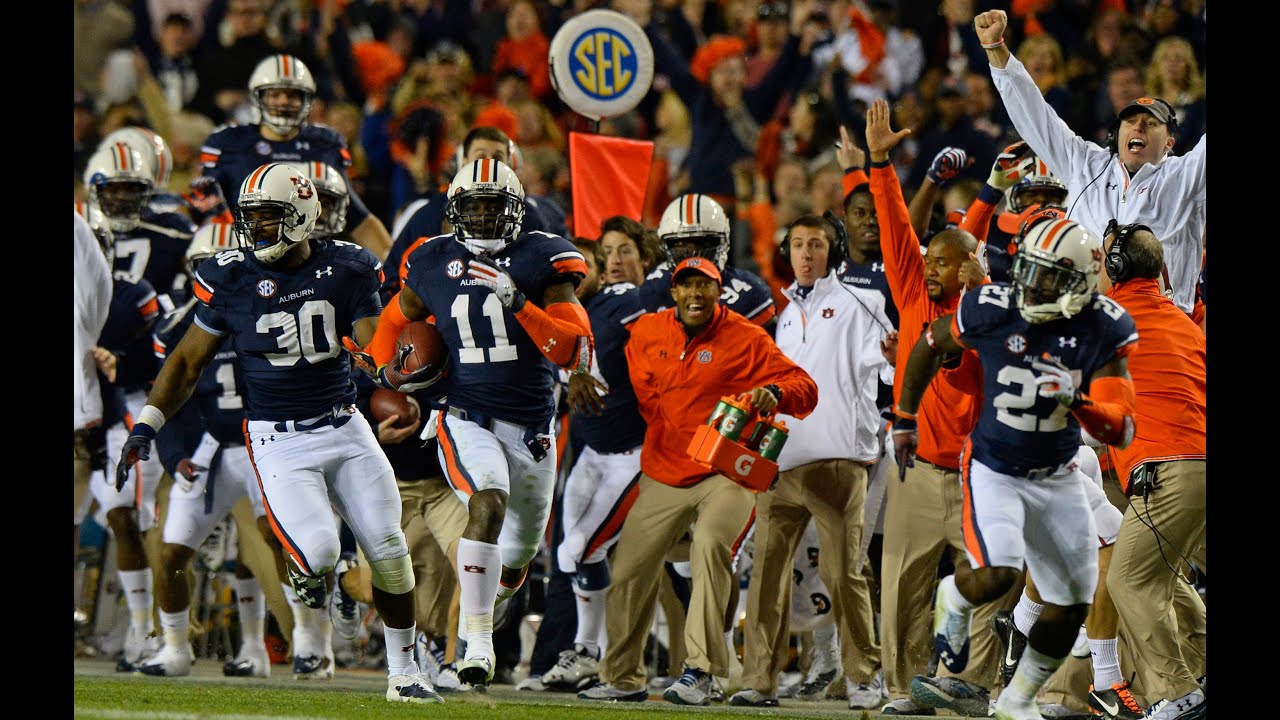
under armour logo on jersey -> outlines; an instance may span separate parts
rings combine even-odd
[[[834,308],[824,308],[822,311],[822,318],[827,319],[834,317]]]
[[[1073,336],[1073,337],[1063,337],[1059,336],[1059,347],[1066,347],[1077,348],[1077,338]]]
[[[1109,190],[1113,190],[1118,188],[1118,184],[1117,183],[1107,182],[1105,187]]]
[[[511,263],[511,258],[490,258],[495,264],[504,267],[510,267]]]
[[[549,353],[553,347],[558,343],[554,338],[549,338],[548,343],[541,348],[543,353]]]
[[[323,270],[315,270],[317,280],[326,275],[332,276],[332,266],[328,266]]]
[[[472,573],[477,574],[486,574],[487,570],[484,566],[472,565],[463,565],[464,572]]]
[[[879,272],[883,274],[885,267],[883,262],[874,262],[870,265],[873,272]]]
[[[310,149],[309,143],[308,141],[298,140],[296,143],[296,148],[301,151],[305,151]]]
[[[698,362],[705,364],[711,363],[712,357],[712,351],[708,350],[703,350],[698,352],[697,358]]]
[[[664,359],[668,358],[668,352],[664,350],[660,350],[658,354],[659,354],[659,357]]]

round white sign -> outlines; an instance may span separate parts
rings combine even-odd
[[[550,43],[549,62],[552,83],[561,99],[573,110],[593,120],[620,115],[634,108],[649,90],[654,76],[653,48],[641,27],[627,16],[613,10],[590,10],[572,18],[561,27]]]

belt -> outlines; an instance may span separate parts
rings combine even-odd
[[[540,462],[547,456],[550,446],[545,435],[539,433],[537,429],[498,419],[486,414],[470,411],[450,405],[447,410],[448,414],[462,420],[472,422],[487,430],[492,431],[495,423],[502,423],[521,430],[523,434],[522,440],[536,462]]]
[[[491,430],[495,419],[489,415],[467,410],[453,406],[449,406],[447,413],[462,420],[472,422],[486,429]]]
[[[277,421],[272,423],[273,431],[280,432],[308,431],[331,425],[337,429],[349,422],[357,410],[355,405],[337,405],[330,412],[309,419]],[[258,433],[267,430],[259,426]],[[251,427],[256,421],[250,421]]]
[[[1037,481],[1058,475],[1070,469],[1072,462],[1068,462],[1060,465],[1035,468],[1018,473],[1011,473],[1017,476],[1021,476],[1028,480]]]

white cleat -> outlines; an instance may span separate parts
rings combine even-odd
[[[116,668],[118,672],[131,672],[137,670],[137,665],[145,659],[153,656],[160,652],[163,646],[163,640],[159,635],[138,629],[131,624],[127,632],[122,655],[118,661]]]
[[[147,675],[171,677],[185,676],[190,675],[193,661],[193,652],[189,644],[183,648],[176,648],[166,644],[157,654],[143,661],[136,666],[137,671]]]
[[[469,652],[465,659],[457,663],[456,668],[459,681],[470,685],[475,689],[480,689],[489,685],[492,680],[496,663],[496,656],[491,653],[477,656],[472,656]]]
[[[1043,720],[1036,702],[1032,700],[1027,701],[1015,698],[1012,693],[1004,692],[998,698],[993,709],[993,713],[996,720]]]
[[[242,647],[241,652],[234,658],[226,662],[223,667],[223,676],[234,677],[256,677],[265,678],[270,676],[270,662],[264,647],[258,652]]]
[[[322,655],[295,656],[293,664],[293,676],[295,680],[331,680],[334,676],[335,663],[332,654]]]
[[[424,704],[437,703],[442,703],[443,699],[435,690],[425,676],[419,673],[399,674],[389,676],[386,700],[394,702],[407,702]]]
[[[548,687],[567,689],[577,691],[594,685],[598,677],[598,658],[588,652],[582,644],[576,642],[573,648],[562,651],[556,664],[542,676],[542,683]]]

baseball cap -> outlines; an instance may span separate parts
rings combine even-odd
[[[714,261],[703,257],[691,257],[684,260],[677,265],[672,275],[673,283],[679,280],[681,274],[687,272],[698,272],[714,280],[718,283],[723,283],[722,276]]]
[[[1145,96],[1129,102],[1119,113],[1118,118],[1122,120],[1140,111],[1144,111],[1151,114],[1162,123],[1169,125],[1171,119],[1176,117],[1169,105],[1162,100]]]

